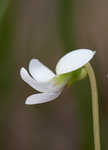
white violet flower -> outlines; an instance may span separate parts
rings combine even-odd
[[[30,105],[34,104],[38,104],[48,102],[53,100],[57,98],[61,93],[66,85],[70,85],[75,81],[83,79],[87,74],[87,72],[85,68],[84,67],[93,57],[95,53],[94,51],[87,49],[79,49],[70,52],[62,57],[58,62],[56,66],[56,74],[52,72],[49,68],[42,64],[39,60],[35,59],[32,59],[29,64],[29,71],[31,75],[29,75],[29,74],[25,68],[21,68],[20,73],[22,79],[33,88],[42,93],[35,94],[28,97],[27,98],[25,103]]]

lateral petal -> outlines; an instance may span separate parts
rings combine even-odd
[[[57,84],[56,85],[55,80],[52,79],[52,80],[45,82],[38,82],[30,76],[26,69],[25,68],[21,68],[20,73],[21,78],[29,85],[34,89],[40,92],[45,92],[58,91],[63,88],[66,84],[66,81],[61,84]]]
[[[45,82],[52,79],[55,75],[47,66],[43,65],[40,61],[36,59],[32,59],[29,64],[29,71],[33,78],[39,82]]]

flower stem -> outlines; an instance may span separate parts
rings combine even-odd
[[[92,108],[93,122],[93,127],[94,141],[94,146],[95,150],[101,150],[100,137],[100,133],[99,118],[99,111],[98,98],[98,94],[96,82],[95,74],[93,70],[91,65],[89,64],[91,63],[89,63],[85,65],[85,67],[87,70],[90,82],[92,95]]]

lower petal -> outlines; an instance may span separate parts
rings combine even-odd
[[[59,92],[53,92],[45,93],[41,93],[32,95],[27,98],[25,104],[29,105],[38,104],[45,103],[51,101],[55,99],[60,95],[62,91],[57,91]]]

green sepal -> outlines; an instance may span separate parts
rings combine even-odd
[[[81,68],[77,70],[67,73],[56,76],[53,80],[54,80],[55,84],[62,84],[63,82],[67,82],[68,87],[69,86],[73,83],[77,81],[81,80],[86,77],[87,73],[86,69],[84,67],[82,68]]]
[[[67,84],[69,86],[71,86],[73,83],[83,79],[87,76],[87,72],[85,68],[83,68],[85,67],[81,68],[73,72],[71,72],[71,76]]]

